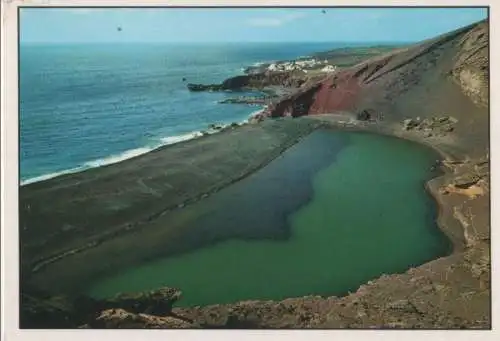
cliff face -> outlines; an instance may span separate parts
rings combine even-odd
[[[227,89],[236,89],[244,87],[261,88],[274,85],[288,87],[299,87],[304,82],[305,74],[301,72],[264,72],[255,74],[238,76],[227,79],[222,84],[223,87]]]
[[[462,36],[459,42],[460,49],[455,59],[455,64],[452,72],[455,79],[460,85],[464,93],[470,97],[477,105],[487,107],[489,94],[488,88],[489,76],[488,64],[489,54],[488,42],[489,36],[488,26],[486,22],[482,22]]]
[[[340,111],[354,112],[367,109],[382,113],[386,120],[399,121],[409,117],[428,117],[440,115],[451,115],[459,120],[457,133],[483,150],[488,140],[488,44],[489,34],[488,25],[485,21],[446,34],[403,49],[398,50],[373,58],[349,68],[340,71],[314,83],[303,85],[297,92],[270,105],[263,114],[270,117],[310,115],[332,113]],[[470,131],[471,119],[475,127]]]
[[[240,90],[244,88],[261,89],[268,86],[279,86],[287,88],[298,88],[304,83],[306,78],[304,73],[300,71],[292,72],[274,72],[266,71],[266,72],[247,74],[249,75],[242,75],[229,78],[219,84],[195,84],[189,83],[187,86],[190,91],[213,91]]]

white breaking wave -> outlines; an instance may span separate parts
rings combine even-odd
[[[203,135],[201,132],[197,131],[181,135],[165,137],[160,139],[162,141],[162,145],[168,145],[192,139]]]
[[[31,178],[21,181],[21,185],[25,185],[31,183],[37,182],[50,179],[62,175],[75,173],[92,168],[98,167],[115,163],[137,156],[144,154],[156,148],[152,147],[144,147],[130,150],[103,158],[90,161],[83,163],[83,165],[73,168],[57,172],[47,174]]]
[[[258,110],[253,112],[250,114],[248,119],[244,121],[245,123],[249,121],[249,119],[250,119],[256,116],[257,115],[262,113],[267,107],[265,104],[261,109]]]
[[[202,131],[193,131],[193,132],[185,134],[160,138],[161,143],[155,146],[138,148],[129,150],[113,155],[107,157],[86,162],[82,165],[77,167],[57,172],[46,174],[21,181],[21,185],[24,185],[50,179],[62,175],[75,173],[89,169],[107,165],[123,161],[149,152],[165,145],[169,145],[203,136]],[[219,132],[219,130],[210,129],[206,131],[209,134],[213,134]],[[220,126],[223,128],[229,126],[226,124]],[[248,119],[241,122],[242,123],[247,123]]]
[[[77,167],[75,168],[47,174],[31,178],[24,180],[21,181],[21,185],[25,185],[31,183],[37,182],[50,179],[61,175],[75,173],[80,171],[83,170],[83,167]]]
[[[192,132],[192,133],[161,138],[161,143],[153,147],[143,147],[129,150],[103,158],[85,162],[81,166],[61,171],[38,176],[21,181],[21,185],[26,185],[28,184],[46,180],[62,175],[75,173],[89,169],[116,163],[147,153],[162,146],[176,143],[197,137],[202,136],[202,132]]]
[[[130,150],[114,155],[100,159],[95,160],[83,163],[85,168],[93,168],[111,164],[126,160],[146,153],[156,148],[152,147],[144,147]]]

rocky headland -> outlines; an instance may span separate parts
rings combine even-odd
[[[239,96],[241,97],[230,98],[223,100],[222,100],[217,103],[226,104],[240,104],[259,105],[263,105],[268,104],[277,96]]]
[[[265,72],[247,75],[242,75],[229,78],[219,84],[195,84],[191,83],[187,84],[187,88],[191,91],[234,91],[259,89],[260,90],[265,89],[270,86],[278,86],[288,88],[299,88],[305,81],[305,74],[300,71],[295,72],[281,71],[274,72]]]
[[[121,163],[24,186],[20,190],[20,218],[22,254],[21,326],[29,328],[383,328],[491,328],[489,113],[489,28],[487,20],[417,44],[379,54],[315,78],[301,71],[247,73],[216,85],[191,89],[216,91],[264,87],[268,85],[292,86],[294,91],[273,100],[247,124],[193,140],[166,147]],[[443,156],[438,165],[445,174],[428,182],[427,187],[439,207],[438,226],[454,244],[453,253],[398,274],[387,274],[366,283],[355,292],[342,297],[307,296],[276,301],[248,301],[226,304],[185,308],[174,307],[181,297],[179,289],[163,288],[153,292],[122,295],[110,300],[93,300],[78,294],[86,282],[110,270],[136,261],[134,257],[155,258],[158,248],[176,247],[175,242],[166,246],[176,231],[158,228],[160,221],[169,222],[172,214],[228,185],[264,165],[318,127],[366,131],[390,135],[419,142],[435,149]],[[141,248],[137,247],[137,231],[141,231]],[[171,173],[157,172],[167,168]]]

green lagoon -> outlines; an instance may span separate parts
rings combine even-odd
[[[342,295],[355,290],[362,284],[383,274],[399,273],[451,252],[451,244],[436,224],[437,208],[431,196],[424,189],[425,182],[438,174],[430,168],[438,157],[434,151],[411,142],[390,137],[366,133],[320,130],[311,134],[261,170],[206,199],[193,205],[200,213],[186,224],[186,237],[178,242],[194,244],[190,250],[152,260],[111,275],[96,282],[87,293],[95,297],[112,296],[119,292],[150,290],[162,286],[169,286],[181,289],[183,297],[177,306],[217,304],[253,299],[272,300],[309,295]]]

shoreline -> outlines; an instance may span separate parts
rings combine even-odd
[[[247,119],[237,122],[217,124],[210,124],[220,127],[216,129],[209,128],[201,130],[195,130],[188,133],[184,133],[177,135],[160,138],[161,143],[153,146],[146,146],[148,145],[127,150],[98,159],[86,161],[81,165],[56,172],[44,174],[18,181],[20,187],[35,183],[39,183],[44,181],[71,174],[77,174],[89,170],[107,166],[129,160],[136,157],[149,153],[168,146],[174,145],[203,137],[207,135],[212,135],[234,127],[235,124],[239,126],[248,124],[255,114],[256,115],[262,112],[266,108],[263,105],[262,109],[250,113]]]

